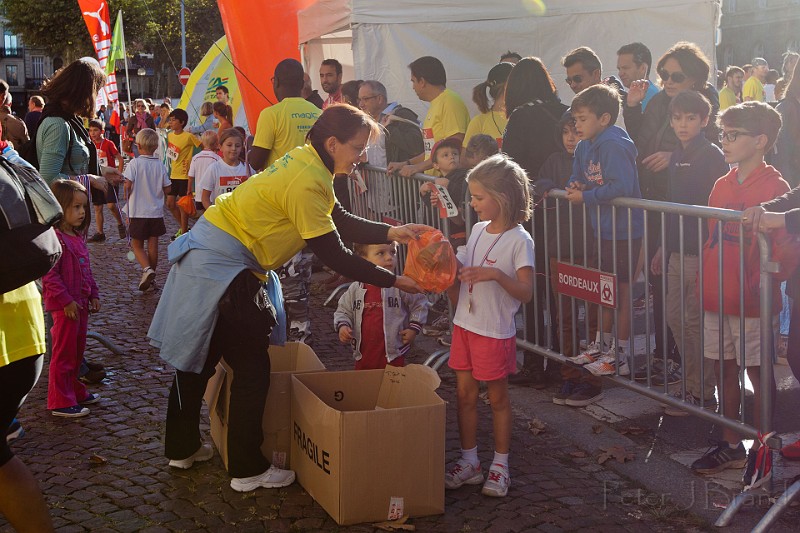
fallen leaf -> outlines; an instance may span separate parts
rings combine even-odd
[[[597,459],[598,464],[603,464],[610,459],[615,459],[620,463],[624,463],[629,461],[633,461],[635,457],[635,453],[628,450],[620,446],[611,446],[611,447],[602,449]]]
[[[95,464],[103,464],[107,463],[107,459],[101,456],[96,454],[92,454],[89,458],[90,462],[91,462]]]
[[[533,418],[532,420],[528,421],[528,428],[534,435],[538,435],[546,431],[546,424],[541,420],[537,418]]]
[[[569,455],[576,458],[583,458],[587,456],[586,452],[579,450],[571,452],[570,451]]]
[[[592,426],[592,430],[593,434],[598,434],[602,432],[604,428],[603,426],[599,424],[596,424]]]
[[[631,435],[635,436],[644,434],[648,432],[648,430],[644,428],[634,425],[628,426],[630,427],[619,429],[619,433],[623,435]]]
[[[373,526],[381,530],[386,531],[394,531],[398,530],[411,531],[416,531],[415,526],[411,524],[407,524],[409,517],[408,515],[405,515],[399,519],[377,523],[374,523]]]

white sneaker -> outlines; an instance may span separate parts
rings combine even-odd
[[[140,291],[144,291],[148,289],[151,285],[155,277],[155,271],[150,267],[146,267],[143,271],[141,279],[138,288]]]
[[[457,461],[445,475],[445,489],[457,489],[464,485],[475,485],[480,484],[485,480],[480,465],[476,467],[462,458]]]
[[[621,350],[616,356],[612,353],[607,352],[594,362],[583,367],[594,375],[599,376],[616,374],[619,368],[619,375],[624,376],[630,375],[630,369],[627,361],[627,357]]]
[[[605,350],[604,350],[601,342],[595,341],[589,344],[586,349],[576,356],[568,360],[571,362],[578,365],[585,365],[593,363],[601,357],[606,350],[613,350],[614,342],[612,339],[611,346]]]
[[[186,459],[176,460],[169,460],[169,466],[171,467],[184,469],[188,469],[196,462],[201,462],[209,460],[213,457],[213,447],[209,444],[203,444],[195,453]]]
[[[285,470],[270,466],[268,470],[259,475],[245,478],[232,478],[230,485],[233,490],[240,492],[249,492],[259,488],[276,488],[285,487],[292,484],[295,480],[295,472],[291,470]]]
[[[493,497],[506,497],[510,483],[510,477],[508,472],[508,468],[503,465],[497,463],[493,463],[490,468],[488,474],[487,479],[482,488],[482,494]]]

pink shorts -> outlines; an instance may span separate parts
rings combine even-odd
[[[474,378],[480,381],[493,381],[504,379],[509,375],[516,373],[516,338],[499,339],[483,336],[466,330],[458,325],[454,325],[449,363],[450,368],[457,371],[471,371]]]

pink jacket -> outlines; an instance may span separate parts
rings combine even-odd
[[[98,287],[93,277],[89,265],[85,270],[88,279],[84,280],[80,260],[81,256],[88,259],[88,251],[82,239],[65,238],[61,231],[56,231],[62,246],[62,255],[54,267],[42,278],[43,284],[43,297],[46,311],[61,311],[73,301],[80,301],[87,298],[91,300],[99,297]],[[89,290],[89,295],[82,294],[88,284]]]

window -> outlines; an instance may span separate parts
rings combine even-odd
[[[7,56],[13,56],[17,55],[18,51],[18,37],[10,32],[6,30],[4,33],[4,45],[5,51]]]
[[[32,78],[41,80],[45,78],[44,71],[44,56],[33,56],[31,59],[32,74]]]
[[[10,86],[15,86],[19,85],[18,80],[18,69],[17,65],[6,65],[5,70],[5,79]]]

